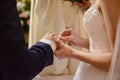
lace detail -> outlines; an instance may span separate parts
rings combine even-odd
[[[87,10],[83,18],[83,22],[85,29],[87,32],[89,37],[90,43],[90,52],[93,53],[99,53],[110,52],[111,51],[110,46],[108,39],[107,33],[106,32],[105,25],[104,21],[103,16],[99,10],[97,9],[95,5],[94,5],[90,7],[91,8]]]

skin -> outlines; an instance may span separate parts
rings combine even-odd
[[[51,41],[55,44],[55,45],[57,49],[57,44],[55,40],[56,39],[56,35],[54,33],[50,32],[46,33],[42,38],[43,39],[47,39]]]
[[[59,58],[70,58],[70,57],[83,61],[92,65],[95,67],[96,67],[103,70],[108,71],[109,69],[109,68],[111,61],[113,50],[114,46],[113,48],[115,41],[114,43],[115,39],[116,27],[117,25],[119,13],[120,7],[120,1],[118,0],[97,0],[94,5],[98,8],[98,9],[103,15],[105,23],[106,31],[107,29],[107,34],[109,39],[111,50],[112,51],[107,53],[101,54],[103,53],[99,54],[90,54],[89,52],[85,52],[77,50],[69,46],[64,43],[66,41],[67,43],[67,41],[75,45],[82,47],[84,47],[88,48],[89,44],[88,46],[89,40],[83,39],[82,39],[77,35],[72,32],[73,31],[69,32],[70,30],[67,29],[61,32],[59,36],[60,36],[59,39],[56,40],[58,45],[58,47],[55,53],[55,55]],[[82,41],[83,41],[85,45],[84,46],[82,45]],[[77,41],[81,41],[81,43],[79,42]],[[111,5],[112,2],[112,7]]]
[[[71,29],[73,28],[68,28],[70,29],[66,29],[62,30],[60,34],[59,33],[59,38],[63,41],[65,42],[63,43],[67,43],[67,42],[71,45],[73,45],[86,48],[89,49],[89,40],[88,39],[84,39],[82,38]]]

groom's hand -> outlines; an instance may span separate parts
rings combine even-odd
[[[40,41],[42,40],[42,42],[45,42],[51,45],[54,52],[56,50],[58,46],[57,45],[56,40],[55,40],[57,36],[53,33],[51,32],[47,32],[49,33],[46,33]]]

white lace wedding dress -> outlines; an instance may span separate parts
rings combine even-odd
[[[103,16],[99,10],[97,9],[95,5],[94,5],[90,7],[86,12],[83,18],[83,23],[86,31],[87,31],[89,39],[90,47],[90,53],[93,54],[103,54],[107,52],[110,52],[111,51],[107,35],[104,22]],[[105,80],[106,78],[107,72],[104,71],[94,67],[94,66],[91,65],[83,62],[82,61],[79,65],[75,75],[74,80]]]

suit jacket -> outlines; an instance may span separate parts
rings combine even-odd
[[[24,34],[23,33],[22,26],[21,26],[17,11],[16,6],[16,0],[1,0],[0,3],[0,80],[32,80],[44,67],[49,65],[53,63],[53,53],[52,49],[49,45],[45,43],[39,42],[34,45],[29,49],[28,50],[25,46]]]

